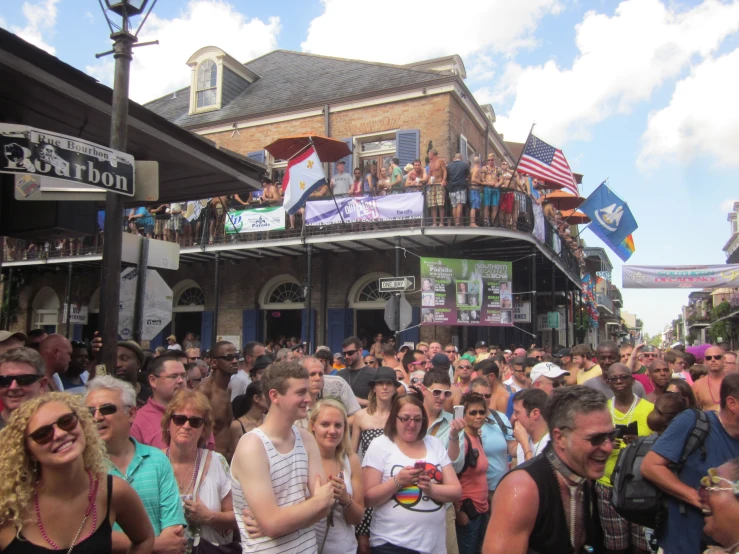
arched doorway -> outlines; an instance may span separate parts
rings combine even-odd
[[[174,334],[178,340],[178,344],[184,346],[183,342],[187,333],[193,332],[202,343],[203,312],[205,311],[205,296],[202,289],[198,283],[190,279],[186,279],[177,284],[173,289],[173,295],[172,322],[166,335]]]
[[[366,275],[357,280],[350,289],[348,299],[349,307],[354,310],[355,320],[355,334],[361,339],[367,339],[367,344],[371,345],[376,334],[381,333],[386,337],[390,336],[392,333],[384,321],[384,314],[386,303],[390,298],[392,294],[379,291],[379,279],[385,277],[391,277],[389,273],[375,272]]]
[[[45,286],[36,293],[32,302],[32,329],[39,328],[43,328],[46,332],[51,334],[56,332],[60,316],[59,312],[61,304],[58,295],[51,287]]]
[[[287,338],[294,337],[301,338],[303,325],[302,314],[305,307],[305,293],[302,286],[295,277],[284,274],[270,279],[263,287],[259,297],[259,305],[264,314],[264,329],[265,340],[276,340],[283,336]]]

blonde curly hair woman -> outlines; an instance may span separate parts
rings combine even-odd
[[[66,393],[54,392],[27,401],[15,410],[6,428],[0,431],[0,444],[4,444],[0,456],[0,550],[6,554],[17,553],[32,554],[60,550],[73,551],[77,554],[110,553],[112,548],[112,523],[118,522],[133,543],[130,552],[138,554],[150,553],[153,545],[153,532],[142,503],[131,487],[121,479],[107,476],[104,451],[91,416],[76,396]]]

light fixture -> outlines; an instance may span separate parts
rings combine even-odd
[[[141,14],[145,9],[148,0],[123,0],[115,1],[105,0],[108,10],[112,11],[122,17],[125,15],[129,17]]]

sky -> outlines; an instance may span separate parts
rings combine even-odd
[[[143,103],[189,84],[188,56],[205,45],[218,46],[243,63],[277,48],[380,62],[402,64],[450,54],[461,55],[467,71],[466,83],[480,104],[491,103],[497,116],[496,129],[508,140],[523,141],[534,122],[537,136],[562,149],[574,171],[585,175],[580,195],[587,196],[604,180],[629,205],[640,227],[634,234],[636,249],[629,265],[724,264],[722,248],[731,235],[727,216],[737,198],[733,188],[739,164],[739,112],[734,105],[739,82],[739,0],[454,0],[375,0],[366,3],[355,0],[159,0],[139,35],[140,42],[159,39],[160,45],[136,48],[132,67],[131,98]],[[110,50],[109,29],[95,0],[0,1],[0,25],[105,83],[111,85],[113,61],[110,56],[97,60],[93,54]],[[646,331],[653,336],[678,316],[689,290],[623,290],[624,308],[644,321]],[[610,251],[614,283],[620,287],[622,262]],[[588,229],[581,232],[588,246],[604,246]]]

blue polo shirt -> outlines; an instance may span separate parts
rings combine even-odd
[[[155,536],[159,536],[163,529],[177,525],[187,525],[184,515],[181,499],[171,464],[164,453],[160,449],[142,444],[131,438],[135,446],[135,452],[124,476],[113,464],[109,464],[109,474],[122,478],[135,490],[141,499],[154,529]],[[118,524],[114,524],[114,531],[122,531]]]
[[[702,461],[700,449],[689,456],[678,475],[681,482],[696,489],[702,477],[706,475],[709,468],[715,468],[730,460],[739,456],[739,440],[729,435],[719,420],[716,412],[707,411],[710,428],[704,444],[706,459]],[[702,512],[698,509],[667,495],[668,515],[664,533],[659,542],[664,551],[670,554],[693,554],[700,551],[700,545],[704,523]],[[674,463],[678,462],[685,443],[696,422],[695,413],[691,410],[686,410],[673,419],[668,427],[655,444],[652,451]]]
[[[514,440],[512,433],[512,426],[507,416],[501,412],[497,412],[506,427],[505,429],[501,429],[493,417],[489,416],[487,421],[482,428],[482,435],[481,440],[484,451],[488,459],[488,467],[486,475],[489,491],[495,490],[503,476],[509,471],[508,442]]]

